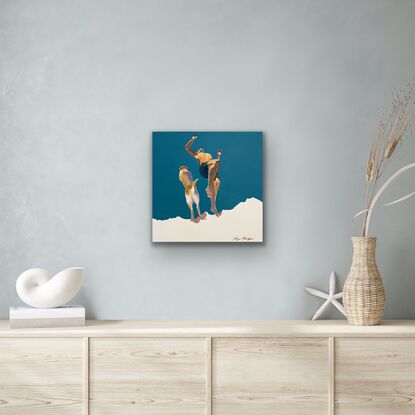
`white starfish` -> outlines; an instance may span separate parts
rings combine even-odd
[[[332,304],[346,317],[346,314],[343,305],[337,300],[343,297],[343,292],[335,294],[336,286],[336,279],[335,272],[331,272],[329,280],[329,292],[325,293],[319,290],[312,288],[304,287],[305,291],[312,295],[322,298],[326,300],[319,308],[315,313],[312,320],[318,319],[327,308]]]

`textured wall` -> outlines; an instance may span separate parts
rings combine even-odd
[[[415,1],[409,0],[316,0],[312,1],[204,0],[0,0],[0,279],[0,317],[7,318],[9,305],[21,304],[14,290],[15,278],[28,267],[41,266],[54,271],[78,264],[88,268],[87,280],[77,300],[87,307],[89,317],[108,318],[302,319],[310,317],[319,301],[303,293],[304,284],[326,289],[330,270],[337,270],[341,282],[347,275],[351,254],[352,215],[361,208],[364,194],[363,174],[368,146],[381,107],[389,100],[390,90],[414,76]],[[150,240],[151,208],[150,146],[152,130],[263,130],[265,134],[265,245],[151,245]],[[415,200],[377,213],[371,232],[379,237],[378,257],[388,296],[387,318],[415,318],[413,295],[415,291]],[[415,160],[415,137],[411,136],[392,167]],[[414,189],[414,175],[408,174],[388,194],[387,200]]]

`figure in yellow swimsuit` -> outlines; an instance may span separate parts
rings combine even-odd
[[[198,136],[194,135],[185,146],[185,150],[193,157],[196,159],[199,165],[199,171],[200,175],[208,180],[208,185],[206,189],[207,196],[211,199],[211,211],[217,216],[221,216],[216,207],[216,201],[220,183],[219,173],[218,173],[220,165],[221,150],[217,150],[217,158],[213,159],[211,154],[206,152],[201,147],[196,153],[191,149],[191,145],[196,141],[197,137]]]

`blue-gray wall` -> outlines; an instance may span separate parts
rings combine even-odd
[[[28,267],[41,266],[55,272],[69,266],[82,265],[88,268],[87,280],[77,300],[86,306],[90,318],[240,319],[308,319],[319,302],[303,293],[304,284],[326,289],[330,270],[337,270],[342,283],[347,273],[351,257],[352,217],[362,206],[367,148],[379,114],[379,108],[389,101],[391,88],[401,85],[415,74],[415,2],[411,0],[261,0],[24,0],[0,0],[0,318],[7,318],[9,305],[21,304],[14,290],[15,278]],[[265,134],[265,245],[154,245],[150,244],[151,192],[151,132],[157,130],[263,130]],[[379,237],[378,262],[383,275],[388,296],[387,318],[415,318],[415,200],[376,213],[371,231]],[[415,159],[415,137],[411,137],[392,165],[396,168]],[[387,200],[415,189],[415,177],[409,173],[388,194]]]

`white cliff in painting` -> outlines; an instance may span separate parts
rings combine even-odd
[[[230,210],[223,210],[220,216],[204,214],[202,219],[198,223],[179,217],[163,220],[152,219],[153,242],[186,242],[190,241],[195,242],[263,242],[263,202],[254,198],[250,198],[245,201],[240,203]]]
[[[17,293],[21,300],[30,306],[37,308],[50,308],[59,307],[70,301],[78,292],[85,278],[85,268],[79,267],[73,267],[64,270],[52,277],[47,270],[39,268],[32,268],[22,273],[18,278],[16,284]]]

